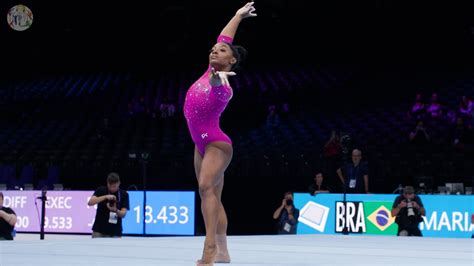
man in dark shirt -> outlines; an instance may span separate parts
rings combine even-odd
[[[277,225],[277,234],[296,234],[297,227],[299,214],[299,209],[295,208],[293,201],[293,192],[286,192],[281,206],[275,211],[273,215],[273,219],[278,220]]]
[[[341,168],[337,169],[337,174],[344,185],[345,191],[347,193],[369,193],[369,185],[368,168],[366,163],[361,162],[362,156],[362,152],[355,148],[352,152],[352,162],[343,165]]]
[[[127,191],[119,189],[120,183],[120,179],[117,173],[109,173],[107,180],[107,186],[102,186],[97,189],[89,200],[88,205],[91,206],[98,204],[97,210],[93,227],[92,228],[93,231],[92,236],[93,238],[100,237],[122,237],[122,218],[125,217],[126,213],[129,208],[129,197]]]
[[[16,223],[17,219],[15,212],[10,208],[6,207],[3,206],[4,198],[4,196],[2,192],[0,192],[0,240],[13,240],[13,237],[12,232]]]
[[[422,216],[425,216],[426,212],[423,206],[423,204],[419,196],[414,194],[414,188],[410,186],[406,186],[403,190],[403,194],[397,197],[394,202],[392,207],[391,216],[396,217],[395,221],[398,225],[398,236],[422,236],[422,234],[418,227],[419,224],[422,220]]]

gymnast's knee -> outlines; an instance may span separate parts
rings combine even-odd
[[[210,196],[214,194],[214,190],[215,186],[209,179],[204,178],[201,176],[200,175],[199,182],[199,192],[201,196],[201,197],[205,197]]]

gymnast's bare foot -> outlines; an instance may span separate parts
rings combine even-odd
[[[216,256],[215,263],[230,263],[231,260],[228,252],[227,245],[227,240],[226,235],[222,234],[224,235],[218,235],[216,236],[217,248],[218,251]]]
[[[215,263],[230,263],[231,261],[230,257],[228,253],[218,253],[215,260]]]
[[[196,266],[213,266],[214,262],[216,258],[217,252],[217,246],[215,245],[209,245],[205,244],[205,246],[203,252],[202,258],[196,262]]]

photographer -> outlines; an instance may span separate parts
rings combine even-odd
[[[414,145],[416,146],[423,147],[430,142],[430,137],[425,126],[424,125],[423,121],[419,120],[418,120],[416,124],[416,126],[414,130],[410,132],[409,137],[410,142]]]
[[[419,223],[423,221],[422,216],[425,216],[425,212],[426,213],[421,200],[419,196],[415,195],[413,186],[406,186],[403,190],[403,194],[396,198],[392,207],[391,216],[396,217],[395,221],[398,225],[398,236],[422,236],[422,234],[418,227]]]
[[[17,217],[14,211],[10,208],[3,205],[4,201],[4,196],[2,192],[0,192],[0,240],[13,240],[13,236],[12,233],[17,220]]]
[[[117,173],[110,173],[107,178],[107,186],[102,186],[97,189],[87,204],[91,206],[98,204],[97,210],[93,227],[92,228],[93,231],[92,238],[105,237],[121,237],[122,233],[122,218],[125,217],[126,213],[129,208],[129,197],[127,191],[119,189],[120,183],[120,179]]]
[[[293,192],[286,192],[282,201],[282,205],[275,211],[273,215],[273,219],[278,220],[277,225],[277,230],[278,234],[296,234],[297,225],[298,221],[299,213],[299,209],[295,208],[293,201]]]

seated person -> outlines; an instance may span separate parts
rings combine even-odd
[[[424,116],[426,109],[426,105],[423,101],[422,99],[422,95],[418,93],[416,96],[415,101],[409,113],[409,116],[416,119],[420,119]]]
[[[470,98],[466,96],[462,96],[459,107],[459,113],[462,118],[470,119],[472,118],[471,116],[474,109],[474,101],[470,99]]]
[[[438,95],[435,93],[434,92],[431,98],[431,102],[428,105],[426,110],[430,118],[441,118],[443,110],[443,106],[439,103],[438,99]]]
[[[314,179],[315,182],[309,186],[309,190],[310,194],[314,196],[315,195],[321,193],[329,193],[330,191],[329,187],[322,181],[324,181],[324,177],[322,172],[320,171],[318,171],[315,176]]]

